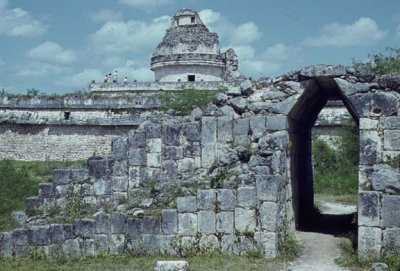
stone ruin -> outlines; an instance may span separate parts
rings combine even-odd
[[[375,76],[359,74],[356,70],[341,66],[319,65],[288,73],[276,78],[261,80],[257,82],[243,81],[239,87],[232,87],[216,96],[206,110],[195,109],[189,117],[166,116],[142,123],[126,137],[113,139],[111,157],[90,157],[87,162],[87,169],[54,170],[52,182],[40,184],[38,196],[26,198],[26,213],[13,214],[21,224],[20,228],[0,234],[0,255],[4,257],[24,255],[33,247],[51,256],[61,252],[73,255],[97,255],[101,252],[118,255],[130,250],[133,254],[152,253],[166,253],[180,256],[207,251],[219,251],[233,255],[244,255],[248,253],[258,253],[266,258],[275,258],[287,234],[308,224],[313,208],[313,182],[311,158],[311,130],[321,110],[329,100],[341,100],[359,126],[360,142],[358,210],[358,252],[361,259],[378,258],[387,251],[400,246],[400,170],[385,164],[386,159],[400,156],[400,75]],[[71,199],[92,210],[85,218],[63,219]]]

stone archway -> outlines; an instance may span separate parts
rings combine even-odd
[[[290,152],[292,195],[296,228],[300,229],[309,228],[314,221],[314,204],[313,175],[311,151],[312,140],[311,132],[319,113],[326,104],[328,100],[342,100],[349,112],[358,125],[359,119],[358,115],[338,86],[334,78],[328,77],[315,77],[314,79],[306,81],[305,90],[291,110],[288,115],[289,125],[289,132],[291,143],[291,148]]]

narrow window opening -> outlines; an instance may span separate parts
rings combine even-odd
[[[189,82],[194,82],[195,80],[195,75],[188,75],[188,77],[187,77]]]
[[[193,15],[191,18],[191,23],[194,24],[195,22],[195,17]]]
[[[70,116],[70,113],[72,112],[65,111],[64,114],[64,120],[69,120]]]

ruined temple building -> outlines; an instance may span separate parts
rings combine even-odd
[[[238,63],[235,52],[231,48],[227,52],[221,53],[217,34],[209,31],[202,21],[197,12],[189,9],[181,9],[172,18],[171,26],[167,31],[161,42],[156,48],[151,59],[151,70],[155,72],[155,80],[160,82],[201,81],[218,81],[231,80],[239,76],[238,69]]]
[[[182,88],[183,85],[188,83],[199,89],[216,89],[221,86],[228,87],[236,84],[241,78],[238,69],[238,60],[235,51],[231,49],[221,53],[217,33],[210,32],[201,19],[197,12],[189,9],[180,9],[171,19],[171,25],[167,30],[161,42],[157,45],[151,58],[151,69],[155,74],[155,82],[123,82],[105,81],[102,83],[91,82],[90,87],[91,92],[127,92],[149,90],[155,91],[160,90],[173,90]]]

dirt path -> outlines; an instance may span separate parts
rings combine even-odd
[[[302,255],[295,261],[287,264],[281,271],[344,271],[349,269],[337,266],[333,260],[337,258],[341,255],[341,251],[338,245],[344,238],[340,237],[335,237],[334,235],[315,232],[298,232],[298,238],[303,247]],[[321,202],[323,207],[320,213],[327,215],[350,214],[356,212],[356,207],[354,206],[337,203]]]

